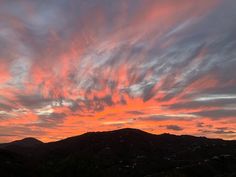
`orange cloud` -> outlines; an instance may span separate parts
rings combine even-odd
[[[15,2],[11,5],[0,7],[0,19],[2,20],[0,34],[0,68],[0,133],[4,131],[13,133],[8,137],[0,137],[0,141],[12,140],[18,137],[35,136],[45,141],[51,141],[86,132],[108,130],[125,127],[139,128],[154,133],[161,133],[168,132],[178,134],[189,134],[230,139],[235,138],[235,123],[230,116],[218,117],[214,121],[214,113],[207,117],[205,111],[226,111],[231,115],[234,110],[235,103],[235,79],[231,77],[235,72],[235,60],[231,59],[233,55],[234,41],[229,40],[234,37],[231,21],[225,20],[215,25],[216,18],[229,19],[230,5],[220,0],[199,1],[187,0],[132,1],[115,1],[110,3],[100,2],[67,2],[63,5],[57,2],[42,6],[36,1],[24,3]],[[203,95],[206,97],[211,94],[220,95],[228,95],[218,100],[209,101],[204,100],[200,103],[196,100]],[[222,13],[225,8],[229,9],[227,13]],[[227,127],[222,127],[223,121]]]

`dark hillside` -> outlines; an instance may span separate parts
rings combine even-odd
[[[25,139],[21,141],[16,141],[7,145],[1,145],[0,154],[1,159],[0,166],[0,172],[5,177],[56,177],[60,176],[65,177],[127,177],[204,177],[202,176],[210,177],[232,177],[236,175],[236,141],[226,141],[218,139],[208,139],[203,137],[185,136],[179,136],[168,134],[156,135],[147,133],[143,131],[135,129],[122,129],[120,130],[105,132],[93,132],[51,143],[43,143],[33,139]]]

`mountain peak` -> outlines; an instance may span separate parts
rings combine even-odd
[[[112,132],[121,132],[122,131],[122,132],[145,132],[139,129],[136,129],[136,128],[122,128],[122,129],[113,130]],[[146,133],[146,132],[145,133]]]
[[[48,143],[41,145],[42,142],[34,138],[27,138],[9,143],[0,150],[0,155],[4,168],[0,168],[0,172],[4,176],[9,177],[9,171],[15,173],[11,176],[34,176],[35,172],[39,174],[38,176],[49,176],[56,177],[60,173],[61,176],[101,176],[134,177],[149,176],[151,177],[158,176],[162,177],[167,176],[191,176],[197,172],[197,176],[215,176],[217,172],[221,176],[232,176],[236,173],[235,168],[236,161],[235,156],[236,142],[210,139],[185,135],[180,136],[166,133],[159,135],[150,134],[141,130],[130,128],[124,128],[116,130],[103,132],[92,132],[77,136],[68,138],[60,141]],[[219,166],[226,167],[223,172]],[[22,174],[24,172],[27,174]]]
[[[18,140],[8,143],[1,144],[1,147],[18,146],[27,147],[35,146],[36,145],[43,144],[43,142],[41,142],[41,141],[37,139],[32,137],[27,137],[29,138],[23,138],[25,139]]]
[[[43,142],[35,138],[32,137],[29,137],[19,140],[14,141],[13,144],[14,142],[17,143],[24,143],[35,144],[39,144],[43,143]]]

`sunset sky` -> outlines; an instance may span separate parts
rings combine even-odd
[[[0,0],[0,142],[6,142],[27,137],[34,137],[46,142],[53,141],[91,131],[105,131],[128,127],[141,129],[145,131],[158,134],[162,133],[185,134],[215,138],[236,139],[236,0],[46,0]]]

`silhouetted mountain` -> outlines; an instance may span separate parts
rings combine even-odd
[[[0,144],[0,147],[3,147],[16,146],[29,147],[38,145],[44,143],[34,138],[30,137],[29,138],[25,138],[21,140],[17,140],[10,143],[8,143]]]
[[[48,143],[43,143],[33,139],[26,141],[27,146],[18,146],[18,148],[11,148],[10,144],[23,141],[16,141],[8,144],[8,146],[0,146],[0,174],[4,177],[205,177],[232,177],[236,176],[236,141],[226,141],[218,139],[208,139],[203,137],[185,136],[179,136],[168,134],[156,135],[147,133],[143,131],[135,129],[123,129],[119,130],[106,132],[96,132],[86,133],[82,135],[68,138],[60,141]],[[29,146],[32,142],[33,146]]]

